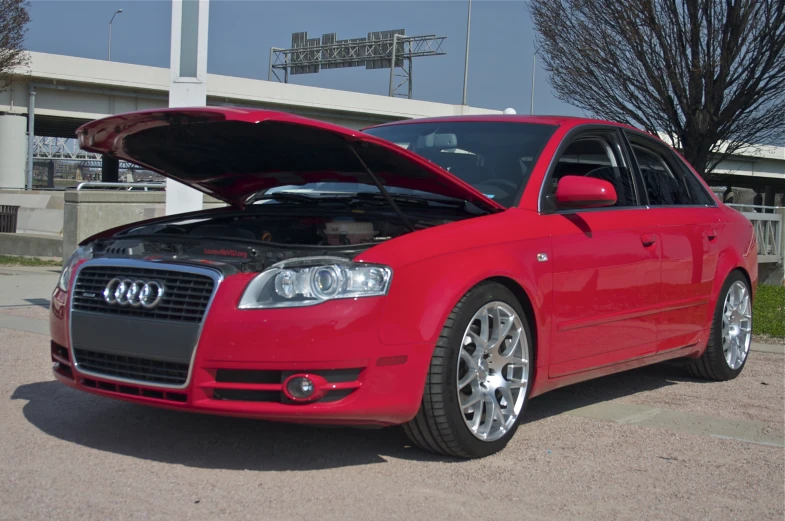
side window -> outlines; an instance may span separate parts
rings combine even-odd
[[[697,179],[688,171],[684,165],[679,164],[669,151],[661,150],[657,147],[634,141],[632,147],[645,186],[650,206],[706,205],[711,204],[711,200]]]
[[[566,176],[576,176],[591,177],[607,181],[613,185],[617,194],[617,200],[616,207],[636,206],[637,202],[632,175],[625,161],[615,132],[606,134],[579,137],[570,143],[560,156],[551,177],[550,195],[554,193],[559,180]]]
[[[675,159],[679,165],[685,178],[686,184],[691,196],[692,204],[703,205],[715,205],[715,200],[713,196],[709,194],[705,187],[696,176],[696,175],[685,163],[681,158],[677,157]]]

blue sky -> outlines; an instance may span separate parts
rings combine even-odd
[[[446,56],[424,57],[414,61],[414,99],[456,104],[461,103],[466,32],[467,1],[428,1],[245,1],[211,0],[210,11],[208,69],[210,73],[266,80],[270,46],[290,47],[292,32],[307,31],[310,37],[318,37],[323,33],[336,32],[338,39],[364,37],[370,31],[405,28],[407,35],[433,34],[446,37]],[[99,59],[107,58],[108,23],[115,9],[124,9],[113,23],[112,61],[168,67],[171,14],[171,3],[164,0],[107,0],[85,1],[63,0],[33,0],[27,43],[29,50]],[[524,1],[474,1],[472,5],[468,98],[468,105],[497,109],[512,107],[519,113],[528,113],[530,104],[532,53],[535,33]],[[292,83],[376,94],[387,94],[389,70],[367,71],[363,68],[349,68],[292,77]],[[581,115],[581,111],[554,98],[545,71],[538,67],[535,77],[535,114]]]

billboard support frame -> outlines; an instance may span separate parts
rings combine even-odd
[[[433,35],[413,36],[406,36],[403,29],[388,31],[380,31],[369,33],[367,38],[359,38],[337,41],[335,33],[324,34],[321,38],[308,38],[307,32],[292,33],[292,48],[271,47],[268,68],[268,80],[289,83],[289,75],[317,73],[324,69],[364,66],[368,69],[390,68],[388,96],[393,97],[406,97],[411,99],[413,94],[412,81],[412,59],[421,57],[443,55],[447,54],[442,48],[445,38]],[[400,84],[395,85],[395,75],[404,79]]]

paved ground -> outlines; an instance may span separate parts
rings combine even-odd
[[[705,383],[689,379],[677,367],[661,365],[574,386],[532,400],[525,423],[503,453],[478,461],[457,461],[435,457],[411,448],[398,428],[375,431],[312,428],[167,412],[80,394],[56,383],[50,375],[45,305],[58,275],[43,269],[0,269],[0,365],[5,373],[0,383],[0,520],[215,519],[291,520],[314,519],[497,519],[625,519],[783,520],[785,505],[785,359],[779,346],[753,352],[741,377],[729,383]]]

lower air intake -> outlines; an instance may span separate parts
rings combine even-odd
[[[78,362],[78,369],[109,378],[122,378],[139,382],[147,382],[153,384],[160,384],[178,386],[184,385],[188,377],[189,365],[184,363],[168,362],[142,358],[109,354],[77,348],[73,351]]]

